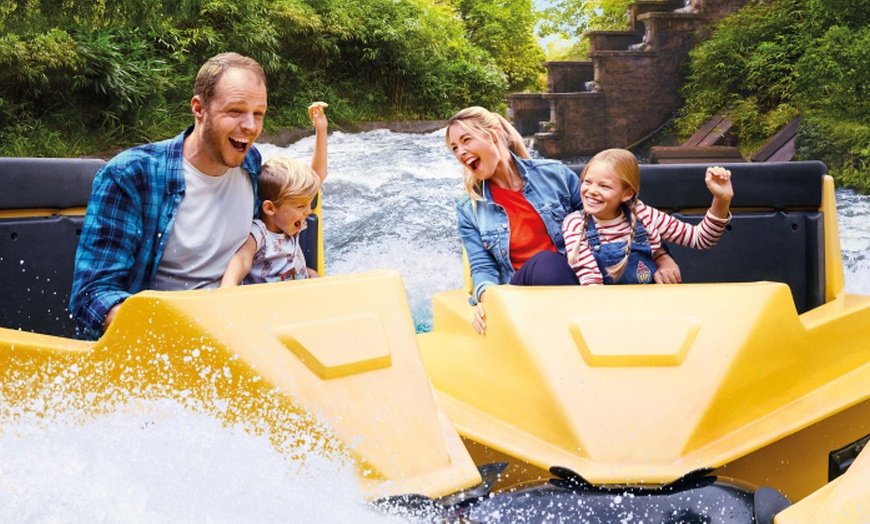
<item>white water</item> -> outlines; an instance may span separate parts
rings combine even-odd
[[[431,330],[431,295],[435,292],[462,287],[461,245],[456,232],[455,203],[462,191],[460,166],[445,145],[444,130],[422,135],[404,134],[382,130],[357,135],[332,133],[329,143],[329,175],[323,187],[326,269],[329,275],[361,272],[379,268],[393,268],[401,271],[418,331]],[[870,296],[870,196],[859,195],[850,190],[837,190],[838,212],[847,291]],[[298,159],[310,160],[314,139],[308,138],[285,148],[267,146],[261,149],[265,157],[286,154]]]
[[[0,522],[54,523],[75,522],[328,522],[406,522],[410,518],[377,514],[365,505],[349,469],[314,443],[290,451],[274,449],[264,438],[252,436],[243,427],[225,427],[214,419],[172,401],[152,403],[144,415],[140,405],[81,422],[73,415],[65,418],[63,402],[55,400],[49,411],[61,414],[47,423],[40,412],[0,416]],[[329,142],[330,175],[323,189],[327,272],[331,275],[361,272],[381,268],[397,268],[402,274],[417,328],[421,331],[431,328],[431,294],[462,285],[461,249],[455,231],[454,202],[461,192],[459,166],[444,146],[443,131],[419,136],[377,131],[358,135],[334,133]],[[848,291],[870,295],[870,198],[842,190],[838,192],[841,235]],[[264,157],[285,154],[308,160],[313,142],[308,138],[285,149],[263,145]]]

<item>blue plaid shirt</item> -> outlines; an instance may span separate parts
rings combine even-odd
[[[149,288],[172,230],[175,216],[185,192],[182,151],[183,139],[193,131],[192,126],[175,138],[130,149],[113,158],[96,175],[75,260],[75,268],[70,303],[70,311],[78,326],[80,337],[95,339],[102,335],[105,316],[113,306],[138,292]],[[250,149],[241,167],[251,175],[255,196],[262,158],[255,148]],[[256,198],[252,215],[256,213]]]

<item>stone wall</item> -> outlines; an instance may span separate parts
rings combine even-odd
[[[590,41],[589,61],[545,62],[548,72],[548,92],[540,94],[513,94],[508,96],[514,123],[523,136],[534,134],[544,155],[557,158],[588,156],[608,147],[628,147],[644,138],[667,122],[682,105],[680,89],[684,81],[689,51],[704,34],[707,26],[738,10],[747,0],[691,0],[687,6],[679,0],[639,0],[631,7],[626,31],[593,31],[585,35]],[[543,126],[538,125],[544,113],[544,103],[548,104],[549,121]]]

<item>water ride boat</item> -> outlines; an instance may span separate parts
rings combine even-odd
[[[735,193],[732,222],[717,247],[707,252],[671,247],[683,273],[684,285],[553,288],[496,287],[487,292],[487,335],[481,336],[471,329],[467,288],[434,295],[434,329],[416,335],[400,276],[392,270],[231,289],[140,293],[125,302],[110,330],[97,342],[73,340],[74,328],[66,310],[74,254],[93,175],[103,161],[74,159],[0,159],[0,289],[4,298],[0,314],[0,400],[5,411],[50,413],[57,396],[74,397],[77,409],[97,412],[126,397],[181,396],[194,399],[228,423],[243,421],[281,445],[289,426],[304,426],[350,458],[368,499],[409,504],[445,518],[479,522],[541,521],[746,522],[865,521],[870,507],[870,491],[865,486],[870,464],[862,450],[870,432],[870,297],[845,293],[833,182],[819,161],[731,165]],[[701,165],[643,165],[641,198],[647,203],[697,222],[709,203]],[[324,270],[320,214],[314,213],[306,260]]]

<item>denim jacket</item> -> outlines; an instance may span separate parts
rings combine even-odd
[[[483,180],[481,188],[484,201],[474,201],[467,195],[462,196],[456,206],[459,234],[468,257],[473,285],[472,304],[476,304],[484,290],[490,285],[508,284],[514,272],[510,258],[510,227],[507,213],[504,208],[493,201],[488,182]],[[541,217],[550,236],[559,252],[564,254],[565,246],[562,230],[562,221],[570,213],[581,208],[579,176],[561,162],[545,159],[520,159],[511,153],[524,183],[523,194]]]

